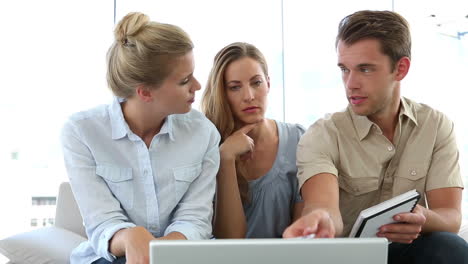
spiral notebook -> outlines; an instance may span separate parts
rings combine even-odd
[[[379,228],[383,225],[393,223],[395,222],[393,216],[400,213],[409,212],[413,210],[420,198],[420,194],[414,189],[412,190],[394,197],[390,199],[361,211],[351,230],[349,237],[376,237]]]

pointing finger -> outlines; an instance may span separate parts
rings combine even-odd
[[[240,131],[245,134],[249,133],[251,130],[257,126],[257,123],[253,123],[255,124],[249,124],[244,126],[237,131]]]

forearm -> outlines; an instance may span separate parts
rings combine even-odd
[[[462,188],[454,187],[450,188],[442,188],[430,190],[426,194],[428,208],[422,207],[422,211],[426,219],[426,221],[422,227],[422,232],[446,231],[456,233],[458,232],[461,224],[461,210],[462,192]]]
[[[452,208],[437,208],[432,210],[428,209],[424,209],[424,214],[426,218],[426,221],[422,228],[422,232],[425,233],[440,231],[452,232],[453,233],[458,233],[461,223],[461,214],[459,210]]]
[[[128,233],[129,233],[131,229],[130,228],[126,228],[118,231],[117,231],[109,242],[109,250],[111,254],[117,257],[125,256],[126,248],[126,244]],[[136,228],[143,228],[141,227],[133,227]]]
[[[335,231],[335,236],[341,236],[343,231],[343,223],[339,207],[339,190],[336,176],[328,173],[322,173],[314,176],[307,180],[301,188],[301,192],[305,203],[302,215],[308,214],[314,211],[324,211],[329,215],[333,223]]]
[[[244,238],[246,233],[247,226],[238,185],[235,166],[235,159],[221,159],[220,169],[217,178],[217,192],[215,204],[215,214],[213,228],[214,235],[218,238]]]

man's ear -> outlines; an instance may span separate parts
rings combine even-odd
[[[138,98],[144,102],[151,102],[153,99],[152,95],[151,90],[146,87],[145,85],[141,84],[136,87],[136,94]]]
[[[400,81],[405,78],[405,77],[409,71],[410,66],[411,62],[409,58],[407,57],[402,57],[397,63],[395,66],[396,74],[396,80],[399,81]]]

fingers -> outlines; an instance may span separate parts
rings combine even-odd
[[[240,159],[244,161],[247,160],[252,159],[254,154],[254,147],[255,145],[253,139],[245,135],[245,136],[247,140],[247,147],[248,149],[243,152],[240,156]]]
[[[383,233],[391,233],[410,234],[416,234],[420,233],[422,228],[421,225],[413,224],[389,224],[381,227],[380,227],[379,231]]]
[[[421,225],[401,223],[402,224],[391,224],[382,226],[377,234],[378,237],[386,237],[389,241],[401,243],[410,243],[418,237],[421,231]]]
[[[379,237],[384,237],[388,239],[389,241],[401,243],[411,243],[416,239],[419,237],[419,232],[417,233],[393,233],[389,232],[385,233],[380,232],[376,234]]]
[[[394,220],[399,222],[403,222],[413,224],[420,225],[424,225],[426,218],[423,212],[423,210],[418,204],[413,211],[414,212],[398,214],[394,216]]]
[[[316,210],[311,212],[306,215],[304,215],[295,222],[284,231],[283,236],[285,238],[289,238],[301,236],[306,236],[314,233],[316,238],[329,238],[335,236],[335,230],[333,222],[328,213],[322,210]]]
[[[240,159],[241,161],[245,161],[253,158],[253,153],[254,152],[250,151],[246,153],[245,153],[241,155],[240,154]]]
[[[285,230],[283,233],[283,237],[286,238],[291,238],[305,236],[316,233],[318,219],[315,218],[313,214],[309,213],[309,214],[302,216],[291,225],[287,228]]]
[[[259,124],[257,123],[252,123],[254,124],[249,124],[244,126],[237,131],[240,131],[245,134],[247,134],[254,128]]]
[[[240,156],[241,160],[251,159],[255,144],[254,145],[254,140],[244,133],[242,129],[248,130],[250,129],[245,127],[251,126],[252,125],[247,125],[235,132],[226,139],[220,147],[221,154],[224,159],[228,159],[235,158]],[[254,126],[257,124],[251,124]]]
[[[317,232],[315,237],[318,238],[331,238],[335,236],[335,232],[334,225],[332,221],[329,217],[325,217],[325,218],[320,219]]]
[[[288,227],[287,227],[283,233],[283,238],[293,238],[297,237],[302,236],[305,230],[304,224],[303,221],[303,217],[301,217],[291,225]]]
[[[335,229],[334,224],[328,212],[322,210],[318,210],[320,211],[317,211],[317,216],[319,220],[317,224],[316,238],[331,238],[335,236]]]
[[[404,243],[408,244],[413,242],[413,241],[419,237],[419,234],[410,234],[392,233],[377,233],[377,236],[380,237],[384,237],[388,239],[390,241],[400,243]]]

